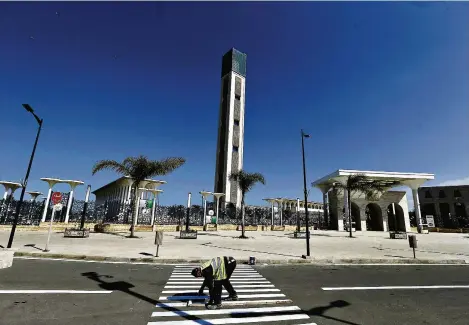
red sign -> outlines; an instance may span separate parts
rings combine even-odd
[[[51,199],[53,204],[54,205],[55,205],[61,202],[62,200],[62,196],[60,192],[54,192],[52,195]]]

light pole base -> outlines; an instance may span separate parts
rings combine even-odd
[[[302,254],[302,258],[305,259],[310,260],[311,258],[311,256],[303,255]]]

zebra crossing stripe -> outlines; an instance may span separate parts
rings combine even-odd
[[[248,305],[256,305],[279,304],[285,304],[292,303],[292,300],[288,299],[268,299],[266,300],[248,300],[228,301],[224,301],[222,306]],[[188,303],[184,302],[169,302],[167,303],[159,303],[154,307],[165,308],[186,307]],[[201,306],[205,304],[205,301],[202,301],[199,303]],[[192,304],[197,305],[197,301],[194,301]]]
[[[233,275],[229,278],[263,278],[263,276],[259,274],[254,274],[256,275]],[[193,276],[189,274],[190,275],[171,275],[170,279],[171,278],[185,278],[190,279],[194,278]]]
[[[281,291],[250,266],[237,267],[230,278],[231,283],[237,292],[239,300],[235,301],[222,301],[224,308],[213,310],[207,310],[203,307],[209,297],[205,295],[195,294],[203,282],[203,278],[194,278],[190,273],[194,266],[178,265],[174,269],[159,298],[160,302],[154,306],[158,309],[152,313],[152,320],[146,325],[207,325],[242,324],[290,321],[301,320],[310,320],[310,317],[297,306],[291,305],[292,301],[285,296]],[[308,323],[299,321],[292,324],[307,325],[317,325],[314,323]],[[223,298],[228,298],[227,290],[222,290]],[[195,308],[191,308],[186,302],[192,300]]]
[[[309,315],[302,313],[297,314],[286,315],[266,316],[254,317],[238,318],[240,317],[232,318],[206,319],[202,320],[204,325],[220,325],[227,324],[250,323],[267,322],[282,321],[286,321],[304,319],[309,319]],[[184,320],[182,321],[173,321],[153,322],[149,322],[148,325],[189,325],[200,324],[200,321],[196,320]]]
[[[252,288],[250,289],[235,289],[237,293],[238,292],[242,293],[259,292],[280,292],[280,290],[275,288]],[[170,293],[192,293],[195,291],[193,290],[164,290],[161,292],[166,294]],[[226,290],[223,290],[223,292],[226,292]]]
[[[161,296],[160,295],[159,300],[182,301],[187,300],[195,300],[208,299],[209,297],[205,295],[201,296],[195,295],[193,296]],[[254,298],[270,298],[281,297],[285,297],[285,295],[281,293],[278,293],[274,294],[260,294],[242,295],[244,294],[238,295],[238,298],[247,298],[245,299]],[[222,298],[226,298],[229,296],[225,296]]]
[[[267,288],[274,287],[274,285],[270,284],[253,284],[251,285],[235,285],[236,288]],[[163,288],[166,289],[179,289],[194,288],[196,289],[200,288],[200,285],[167,285]]]
[[[220,315],[225,314],[243,314],[275,312],[296,311],[302,310],[296,306],[286,306],[284,307],[270,307],[248,308],[227,309],[211,310],[201,310],[179,311],[173,311],[153,312],[151,317],[158,317],[181,316]]]
[[[232,283],[243,284],[269,284],[271,283],[267,280],[262,280],[250,279],[246,280],[238,279],[234,280],[230,279],[231,284]],[[199,283],[201,284],[205,281],[201,279],[192,279],[192,281],[187,280],[183,281],[182,280],[184,279],[178,279],[176,280],[171,280],[166,283],[169,284],[197,284]]]

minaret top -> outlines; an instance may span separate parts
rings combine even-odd
[[[222,77],[232,71],[239,74],[244,77],[246,77],[246,61],[247,55],[239,51],[232,47],[228,52],[224,54],[222,61]]]

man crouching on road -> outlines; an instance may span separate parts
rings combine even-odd
[[[221,308],[222,285],[226,289],[229,294],[228,300],[238,300],[237,294],[229,280],[236,267],[236,260],[232,257],[223,256],[214,258],[204,263],[199,267],[192,270],[191,274],[195,277],[204,277],[204,281],[199,291],[200,296],[202,294],[205,287],[209,287],[209,292],[210,298],[209,302],[205,307],[212,310]]]

